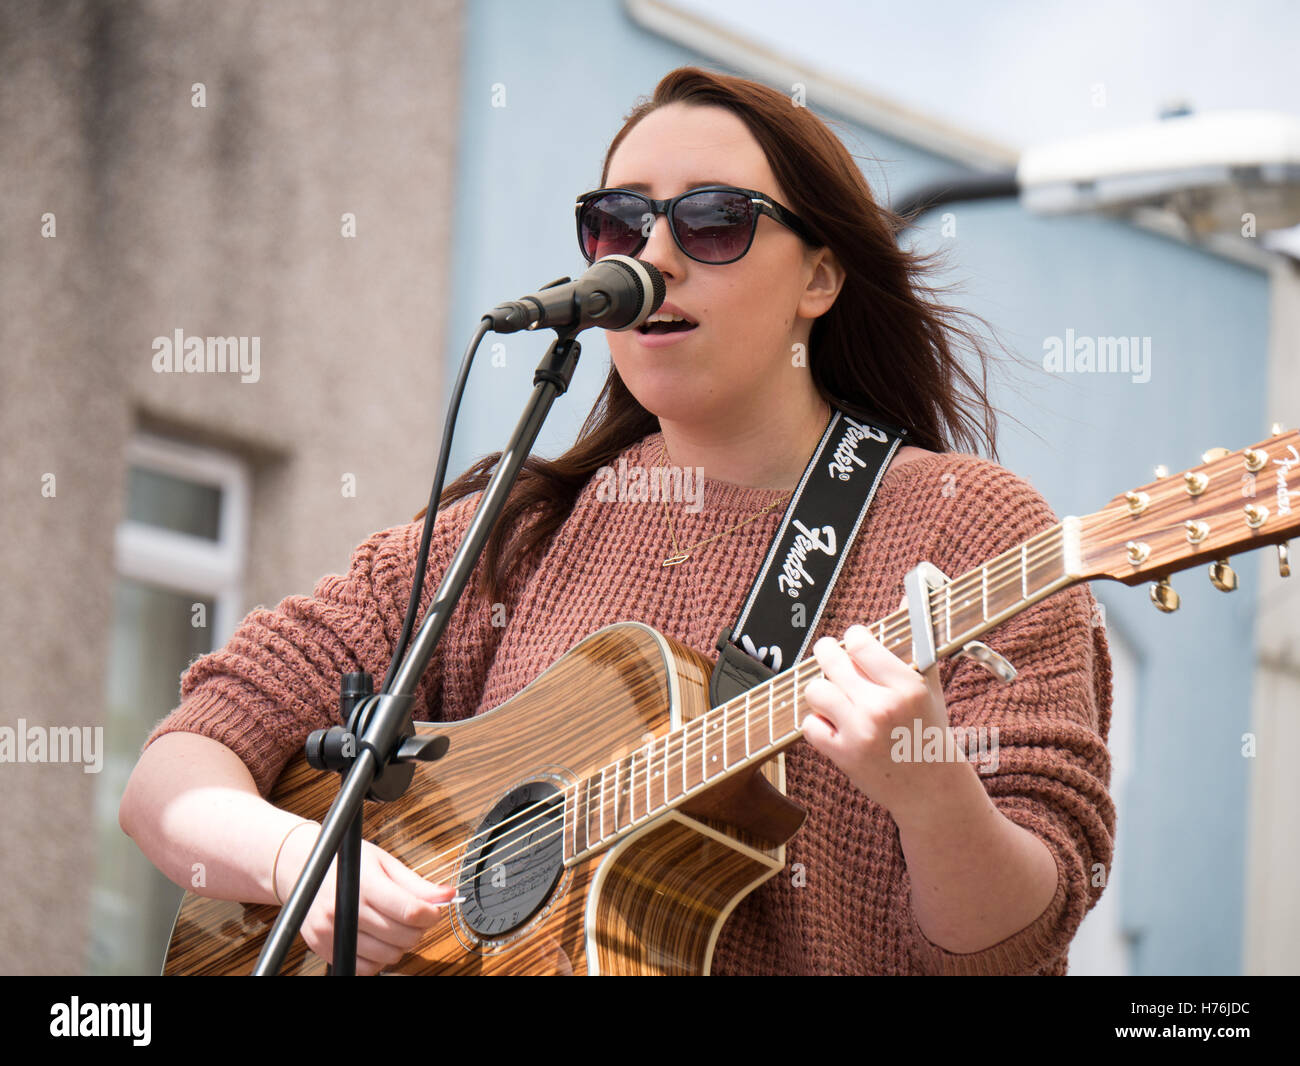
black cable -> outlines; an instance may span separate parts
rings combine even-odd
[[[435,521],[449,458],[456,419],[477,348],[491,327],[491,320],[486,317],[481,321],[462,358],[459,374],[454,386],[445,422],[442,443],[416,561],[411,593],[401,634],[380,691],[387,693],[405,656],[411,636],[415,629],[420,595],[423,584]]]

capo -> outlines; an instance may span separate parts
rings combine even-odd
[[[908,609],[913,651],[912,656],[916,669],[924,675],[938,661],[930,608],[929,592],[947,583],[949,579],[936,566],[924,560],[904,576],[904,585]]]
[[[947,584],[950,578],[928,561],[923,561],[905,575],[904,582],[913,649],[912,653],[913,661],[918,671],[924,674],[938,662],[929,596],[930,592]],[[979,664],[1000,681],[1009,683],[1016,675],[1016,670],[1005,658],[980,641],[969,641],[953,658],[966,657]]]

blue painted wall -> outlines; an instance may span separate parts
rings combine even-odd
[[[1060,515],[1097,511],[1118,492],[1149,480],[1157,462],[1180,472],[1210,446],[1240,447],[1264,437],[1268,291],[1265,275],[1120,223],[1093,218],[1045,219],[1027,215],[1013,202],[952,206],[955,234],[943,235],[939,213],[925,219],[914,238],[922,249],[947,248],[952,269],[941,280],[962,285],[956,303],[986,319],[1022,363],[994,380],[993,400],[1002,411],[999,461],[1035,484]],[[1127,859],[1119,887],[1134,973],[1240,973],[1248,765],[1240,755],[1241,737],[1249,728],[1256,556],[1235,559],[1243,590],[1228,596],[1213,589],[1199,570],[1174,578],[1184,606],[1170,617],[1155,612],[1144,588],[1095,583],[1111,631],[1122,633],[1138,659],[1137,784],[1116,800]],[[632,105],[674,66],[709,61],[641,30],[613,3],[554,0],[545,6],[478,0],[466,5],[453,307],[444,353],[450,385],[464,346],[482,312],[565,273],[576,277],[585,267],[574,237],[572,200],[597,184],[605,146]],[[452,472],[503,444],[524,403],[548,337],[517,335],[484,342],[462,412]],[[1151,338],[1150,379],[1107,373],[1050,375],[1043,370],[1044,340],[1071,331],[1079,337],[1135,336]],[[850,146],[882,200],[955,169],[951,162],[847,123]],[[559,401],[536,450],[553,456],[569,445],[604,379],[609,355],[601,333],[589,331],[573,389]]]

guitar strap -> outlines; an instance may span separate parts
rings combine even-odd
[[[802,659],[885,470],[907,431],[878,421],[864,422],[835,410],[790,500],[756,580],[735,624],[723,629],[717,644],[720,654],[710,680],[710,705],[716,707]]]

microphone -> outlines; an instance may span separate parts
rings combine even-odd
[[[597,325],[608,330],[620,331],[637,328],[663,304],[667,292],[662,273],[652,264],[617,253],[600,259],[576,281],[563,278],[517,300],[501,304],[484,316],[495,333],[510,333],[522,330],[577,326],[577,331]]]

